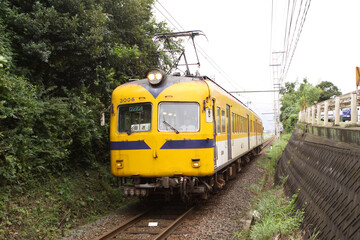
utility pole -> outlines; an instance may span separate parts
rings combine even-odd
[[[286,52],[280,51],[278,52],[272,52],[272,60],[270,66],[271,68],[272,66],[272,76],[274,92],[274,127],[276,139],[279,140],[280,138],[280,97],[279,90],[280,92],[282,82],[280,76],[281,66],[280,55],[281,55]]]

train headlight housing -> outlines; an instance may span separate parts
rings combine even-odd
[[[122,169],[124,167],[123,162],[123,160],[116,160],[116,168],[118,169]]]
[[[192,159],[192,167],[195,168],[199,168],[200,166],[200,159]]]
[[[166,76],[164,72],[158,69],[156,69],[149,71],[147,74],[147,78],[150,84],[154,85],[158,84],[166,78]]]

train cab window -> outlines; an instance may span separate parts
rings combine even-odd
[[[198,103],[169,102],[163,102],[159,104],[158,127],[159,131],[164,131],[187,132],[195,132],[199,131],[200,127],[199,122],[199,116],[200,108]]]
[[[142,104],[131,104],[127,105],[119,106],[118,113],[118,132],[126,132],[130,134],[134,132],[146,132],[151,130],[151,125],[152,105],[149,103]]]

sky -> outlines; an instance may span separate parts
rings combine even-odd
[[[277,63],[285,64],[281,60],[284,54],[272,52],[284,52],[284,40],[286,25],[288,1],[282,0],[225,0],[221,1],[209,0],[158,0],[155,4],[154,13],[158,21],[166,21],[174,31],[202,30],[207,36],[194,38],[198,47],[203,54],[199,54],[200,65],[199,73],[209,76],[228,91],[234,91],[269,90],[273,89],[274,68],[269,65]],[[360,65],[360,0],[311,0],[296,49],[286,75],[284,82],[300,82],[306,77],[311,84],[316,85],[322,81],[329,81],[340,88],[343,94],[350,92],[355,90],[355,67]],[[243,102],[249,105],[263,120],[265,130],[272,130],[274,126],[273,115],[268,113],[273,112],[274,104],[274,93],[244,93],[236,96]],[[300,0],[295,6],[292,26],[295,27],[296,14],[299,10],[304,10],[304,5],[300,8]],[[185,52],[195,61],[191,44],[185,42]],[[289,39],[293,39],[289,33]]]

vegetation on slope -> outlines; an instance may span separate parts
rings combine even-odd
[[[61,236],[61,232],[74,226],[91,216],[96,216],[115,209],[123,204],[122,195],[116,188],[116,184],[109,174],[109,144],[108,121],[105,127],[99,126],[99,114],[108,108],[112,90],[130,78],[144,78],[145,71],[157,65],[157,44],[152,41],[152,36],[156,33],[169,31],[164,23],[155,22],[152,12],[153,0],[116,0],[112,1],[86,0],[31,0],[27,1],[13,0],[1,0],[0,6],[0,239],[14,239],[55,238]],[[171,63],[165,58],[163,62]]]
[[[299,228],[303,219],[303,211],[297,210],[295,204],[297,196],[295,194],[290,200],[285,196],[281,186],[275,187],[274,189],[273,180],[277,162],[286,146],[291,134],[282,135],[280,142],[274,142],[271,149],[266,151],[266,156],[258,160],[257,162],[264,170],[264,177],[260,179],[258,184],[254,184],[249,188],[256,195],[252,200],[252,206],[254,218],[254,222],[248,233],[241,232],[234,235],[235,237],[255,240],[270,239],[301,239],[302,234]]]

